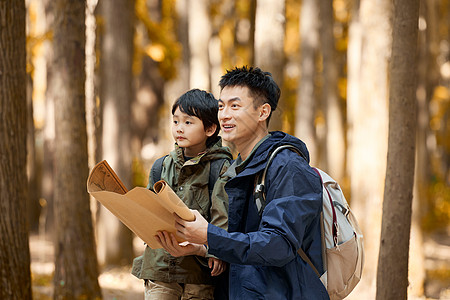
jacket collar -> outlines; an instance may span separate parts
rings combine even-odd
[[[255,148],[244,163],[246,164],[241,169],[241,165],[237,166],[237,176],[246,176],[255,174],[259,172],[264,168],[268,158],[270,154],[276,147],[287,144],[290,144],[298,148],[304,154],[309,164],[309,153],[305,144],[299,139],[295,137],[280,131],[275,131],[270,133],[269,137],[267,138]]]

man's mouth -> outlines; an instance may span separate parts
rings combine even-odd
[[[223,126],[222,124],[222,129],[225,131],[229,131],[233,129],[235,126],[236,125],[225,124]]]

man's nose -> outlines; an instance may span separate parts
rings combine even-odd
[[[218,116],[219,120],[229,119],[230,118],[229,109],[224,107],[223,109],[218,112]]]

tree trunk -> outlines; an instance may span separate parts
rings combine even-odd
[[[348,90],[353,92],[348,94],[348,99],[349,143],[350,151],[349,155],[351,183],[351,204],[363,230],[365,245],[365,261],[364,272],[361,282],[356,289],[367,293],[367,298],[373,299],[375,295],[375,283],[381,226],[381,211],[386,170],[388,119],[388,62],[391,50],[391,26],[390,22],[391,1],[362,1],[358,14],[352,16],[355,20],[353,33],[358,33],[350,37],[349,46],[349,73]],[[354,60],[359,63],[355,68],[352,64]],[[357,41],[351,41],[354,37]]]
[[[319,26],[319,19],[318,2],[315,0],[303,0],[300,13],[300,38],[301,42],[300,49],[301,59],[300,66],[301,70],[300,79],[298,90],[298,98],[296,110],[296,118],[295,135],[305,142],[309,151],[312,165],[317,165],[318,161],[318,144],[315,129],[316,97],[315,89],[316,65],[316,60],[319,43],[319,38],[318,34]]]
[[[98,270],[95,248],[94,235],[88,195],[86,191],[86,184],[88,173],[87,139],[85,113],[85,12],[86,6],[84,0],[76,2],[60,0],[53,2],[55,10],[54,35],[54,49],[55,111],[56,133],[55,146],[55,203],[54,207],[55,227],[55,256],[54,299],[73,299],[102,297],[97,278]]]
[[[142,153],[143,146],[146,144],[156,143],[160,137],[161,131],[158,125],[161,119],[160,111],[164,101],[164,93],[166,80],[161,76],[161,72],[159,68],[159,63],[146,54],[138,58],[141,65],[140,69],[140,73],[137,77],[135,86],[136,90],[136,96],[132,103],[132,120],[131,129],[133,150],[132,148],[133,157],[141,157],[141,153],[144,159],[155,154],[154,151],[146,151]],[[145,13],[139,13],[145,16],[154,23],[161,22],[163,16],[161,12],[163,8],[160,1],[156,0],[146,1],[146,5],[141,5],[145,8]],[[141,43],[136,47],[145,47],[158,41],[153,41],[149,31],[143,22],[139,22],[136,28],[137,33],[141,38]]]
[[[389,133],[386,178],[383,207],[383,212],[380,249],[377,274],[377,299],[381,300],[398,299],[407,299],[408,273],[408,261],[413,189],[414,175],[417,101],[416,103],[416,55],[418,30],[419,0],[394,0],[393,17],[393,30],[392,55],[390,69]]]
[[[429,181],[431,177],[430,162],[430,156],[427,145],[427,141],[430,137],[430,114],[429,105],[432,94],[438,78],[435,53],[431,50],[436,47],[436,22],[437,18],[435,14],[437,9],[436,5],[436,1],[426,1],[422,0],[420,6],[420,10],[421,17],[426,23],[426,28],[422,28],[419,34],[418,82],[417,95],[418,106],[417,111],[417,117],[416,156],[413,199],[410,241],[409,262],[409,279],[408,296],[415,297],[419,297],[424,295],[425,274],[425,256],[423,244],[424,240],[424,233],[422,227],[422,221],[429,211]]]
[[[103,20],[101,43],[100,66],[101,81],[100,96],[102,111],[102,150],[103,156],[121,179],[127,188],[131,188],[131,141],[130,132],[132,85],[133,32],[134,16],[134,1],[121,0],[123,1],[104,1],[99,3],[101,16]],[[99,210],[98,221],[98,257],[101,265],[119,265],[128,264],[133,260],[132,232],[102,205]]]
[[[0,1],[0,8],[0,143],[0,278],[0,299],[32,299],[30,267],[30,254],[29,250],[26,206],[28,187],[26,171],[27,124],[26,77],[26,50],[25,21],[26,13],[24,1]]]
[[[333,178],[339,182],[342,182],[345,171],[345,138],[343,118],[343,113],[339,99],[337,87],[338,81],[337,59],[336,55],[334,33],[333,35],[334,20],[332,0],[318,1],[319,5],[319,16],[321,21],[320,34],[321,49],[323,60],[322,106],[325,115],[326,129],[326,144],[324,148],[326,154],[321,160],[325,162],[324,167]]]
[[[39,228],[40,234],[46,234],[50,235],[53,233],[54,225],[53,209],[54,197],[54,172],[55,130],[55,112],[54,107],[55,103],[54,71],[54,67],[51,63],[53,60],[53,52],[52,45],[46,45],[45,57],[47,64],[47,75],[46,79],[47,85],[47,89],[45,95],[45,124],[42,133],[43,138],[42,161],[41,204],[42,204]],[[51,0],[44,0],[45,14],[46,31],[50,31],[53,27],[54,17],[54,13]]]
[[[276,1],[270,0],[257,0],[255,22],[255,40],[254,44],[255,66],[259,67],[263,70],[271,73],[275,81],[281,89],[283,88],[284,70],[285,61],[284,52],[285,24],[285,0],[280,0]],[[286,104],[281,97],[276,110],[272,114],[269,126],[270,130],[283,130],[283,118],[286,108]]]
[[[235,21],[234,36],[234,50],[236,58],[235,58],[237,65],[254,65],[255,28],[257,0],[232,0],[234,4],[232,9],[234,14]],[[246,13],[244,16],[242,12],[243,9]]]
[[[33,83],[30,75],[27,74],[27,89],[26,93],[27,103],[27,164],[28,190],[27,208],[29,228],[30,233],[38,233],[39,229],[39,218],[41,210],[39,203],[40,194],[39,183],[39,164],[36,153],[36,146],[35,131],[33,115],[33,105],[32,97]]]
[[[208,91],[211,89],[210,74],[209,49],[209,44],[211,36],[211,23],[209,15],[209,0],[197,0],[188,2],[188,25],[190,60],[190,88],[198,88]]]

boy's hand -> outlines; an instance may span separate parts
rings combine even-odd
[[[195,216],[195,221],[187,221],[182,219],[174,213],[175,219],[175,227],[177,231],[177,235],[182,238],[192,243],[203,244],[207,244],[207,235],[208,223],[203,217],[197,210],[191,210]]]
[[[196,255],[204,257],[206,254],[206,248],[201,244],[194,244],[186,242],[179,244],[174,235],[165,231],[156,233],[158,234],[155,237],[158,242],[163,246],[163,248],[173,256],[176,257],[191,255]]]
[[[211,269],[212,267],[211,276],[217,276],[224,272],[226,269],[226,263],[223,261],[219,259],[211,257],[210,259],[209,257],[208,264]]]

